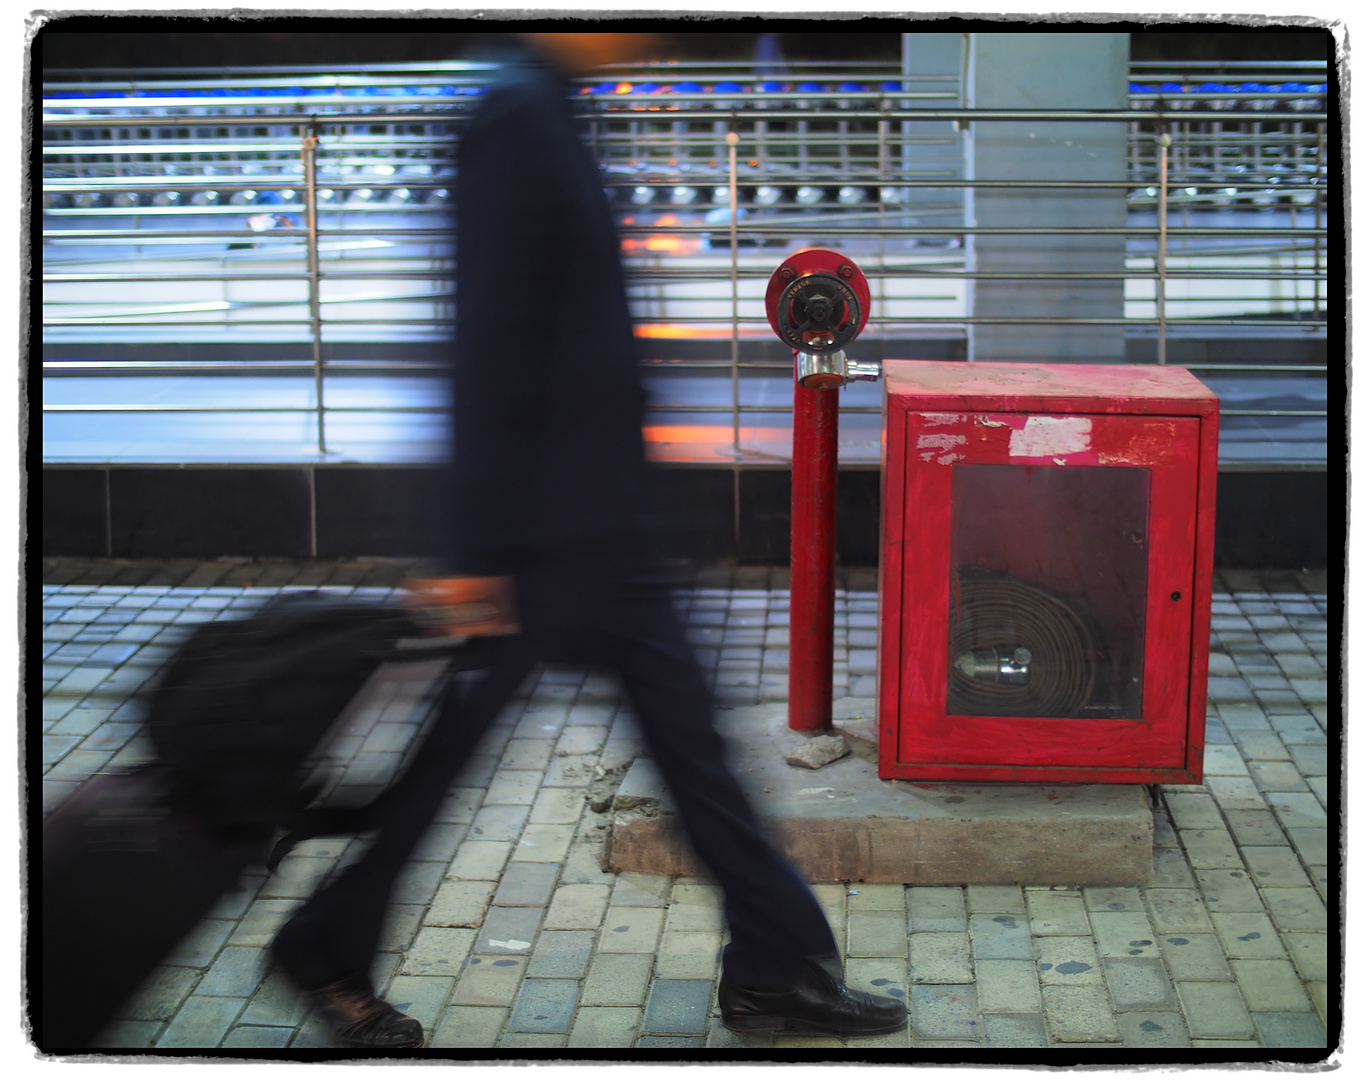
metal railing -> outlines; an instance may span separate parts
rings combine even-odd
[[[916,93],[894,68],[853,64],[765,80],[744,66],[680,64],[666,69],[627,69],[581,85],[581,108],[624,239],[631,301],[644,336],[727,343],[728,355],[672,361],[672,372],[729,372],[728,402],[665,401],[655,413],[729,414],[737,453],[744,414],[789,412],[789,404],[746,404],[739,389],[743,373],[781,372],[789,363],[742,358],[743,343],[769,339],[760,299],[778,257],[798,244],[842,244],[862,265],[874,290],[869,337],[962,336],[977,325],[1116,326],[1157,339],[1157,362],[1166,362],[1168,336],[1202,331],[1321,337],[1327,321],[1328,112],[1323,70],[1301,64],[1235,72],[1162,70],[1135,64],[1126,110],[959,109],[960,85]],[[345,74],[302,69],[148,79],[145,73],[45,85],[42,116],[44,335],[54,353],[85,342],[275,343],[308,348],[310,359],[247,367],[242,360],[147,364],[54,358],[44,373],[295,371],[312,375],[318,446],[325,450],[328,414],[367,408],[326,403],[326,374],[422,372],[434,366],[419,360],[325,360],[326,345],[437,342],[452,332],[450,218],[454,136],[490,74],[478,65],[396,65]],[[1127,249],[1119,271],[1035,274],[1035,279],[1124,282],[1124,309],[1115,318],[991,317],[971,313],[967,284],[1023,276],[967,266],[967,238],[990,236],[1118,237]],[[1128,127],[1127,175],[1111,181],[967,180],[961,170],[963,132],[978,121],[1122,123]],[[966,194],[987,188],[1121,193],[1129,224],[1115,228],[978,227],[966,224]],[[44,412],[176,411],[163,403],[45,403]],[[1307,364],[1223,364],[1227,373],[1313,372]],[[1251,409],[1225,405],[1224,415],[1319,416],[1319,409]]]

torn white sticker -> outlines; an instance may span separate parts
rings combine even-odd
[[[952,433],[932,434],[925,433],[920,435],[916,444],[917,448],[933,448],[947,450],[959,445],[964,445],[967,441],[966,436]]]
[[[1012,431],[1009,446],[1009,457],[1044,457],[1085,452],[1090,451],[1092,422],[1090,417],[1035,417],[1027,417],[1023,429]]]
[[[943,426],[963,423],[966,417],[962,414],[930,413],[921,414],[924,426]]]

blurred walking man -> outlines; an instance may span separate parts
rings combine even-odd
[[[598,169],[577,136],[567,79],[600,64],[639,58],[652,46],[647,34],[528,34],[491,88],[458,145],[457,345],[453,358],[454,435],[451,474],[452,570],[465,575],[512,576],[522,633],[498,641],[494,666],[463,698],[452,690],[427,745],[387,807],[376,842],[364,857],[308,902],[279,935],[273,950],[284,968],[322,1004],[342,1040],[358,1047],[420,1046],[420,1025],[375,998],[368,976],[392,883],[477,740],[537,662],[545,660],[599,665],[619,674],[652,755],[678,802],[682,822],[699,857],[723,888],[729,933],[719,997],[724,1024],[740,1031],[868,1035],[903,1028],[907,1014],[901,1002],[847,989],[833,935],[811,889],[765,838],[738,784],[727,770],[708,690],[654,561],[644,515],[646,476],[641,429],[644,401],[616,234]]]

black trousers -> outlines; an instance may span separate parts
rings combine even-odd
[[[522,633],[496,642],[494,662],[484,676],[463,694],[453,683],[423,749],[383,807],[377,839],[364,856],[306,902],[277,938],[276,953],[291,974],[308,989],[371,968],[393,883],[444,799],[465,759],[537,662],[548,660],[606,667],[620,675],[654,760],[677,801],[682,823],[697,854],[723,888],[730,941],[723,952],[725,977],[742,986],[784,986],[801,977],[809,959],[833,970],[838,954],[829,926],[810,888],[763,834],[741,788],[726,767],[723,742],[714,727],[711,697],[672,603],[665,578],[655,572],[637,537],[621,537],[570,549],[529,553],[516,557],[515,583]]]

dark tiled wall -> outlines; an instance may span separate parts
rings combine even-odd
[[[318,556],[430,557],[441,553],[443,497],[439,470],[423,467],[339,466],[267,468],[124,468],[51,466],[43,468],[41,490],[29,506],[41,506],[41,546],[43,555],[107,555],[131,557]],[[655,519],[666,553],[674,557],[783,566],[789,562],[790,473],[782,469],[658,468]],[[1233,569],[1326,568],[1328,563],[1328,481],[1326,472],[1232,472],[1219,474],[1215,565]],[[846,566],[873,566],[877,563],[880,514],[878,471],[844,470],[839,477],[837,539],[839,563]],[[736,538],[733,519],[735,485],[741,513]]]

